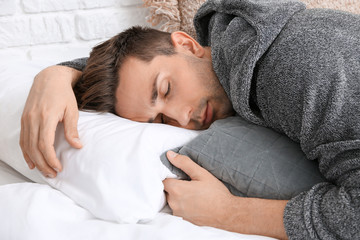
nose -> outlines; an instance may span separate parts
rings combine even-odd
[[[174,107],[169,106],[169,107],[170,108],[163,112],[166,116],[177,121],[181,127],[186,127],[189,123],[191,119],[192,109],[192,108],[188,106]]]

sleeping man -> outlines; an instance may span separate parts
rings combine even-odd
[[[251,123],[274,129],[299,143],[307,158],[318,161],[319,170],[326,180],[288,200],[273,200],[250,197],[246,198],[232,195],[226,187],[206,170],[184,155],[168,152],[167,156],[172,163],[190,176],[191,181],[168,179],[163,182],[168,202],[174,214],[198,225],[212,226],[235,232],[264,235],[282,239],[360,239],[360,207],[360,16],[331,10],[306,10],[303,4],[295,1],[209,0],[199,9],[194,21],[197,32],[198,42],[183,32],[168,34],[145,28],[132,28],[96,47],[91,54],[96,54],[97,58],[90,58],[83,70],[83,60],[72,62],[72,68],[61,66],[52,66],[39,73],[35,80],[24,110],[20,143],[25,158],[30,168],[36,167],[49,177],[55,177],[61,167],[53,148],[55,130],[59,120],[64,122],[67,139],[73,147],[81,148],[76,128],[78,113],[77,102],[80,108],[112,112],[122,117],[141,122],[163,123],[191,129],[206,129],[216,120],[237,114]]]

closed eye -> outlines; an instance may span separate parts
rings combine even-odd
[[[168,85],[166,93],[164,95],[165,98],[169,95],[171,90],[171,85],[169,81],[168,84]],[[166,124],[165,119],[164,114],[160,114],[160,117],[161,123]]]
[[[164,96],[167,97],[169,94],[171,89],[171,85],[169,81],[168,86],[168,87],[167,91]]]

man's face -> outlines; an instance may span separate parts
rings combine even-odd
[[[163,123],[189,129],[205,129],[209,127],[211,123],[218,119],[224,118],[234,114],[231,103],[211,68],[211,61],[182,53],[178,53],[170,56],[157,56],[151,61],[147,63],[134,57],[128,57],[121,66],[119,73],[120,81],[116,93],[116,113],[120,116],[134,121],[145,122]]]

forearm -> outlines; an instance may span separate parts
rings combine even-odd
[[[234,197],[231,204],[228,207],[227,213],[225,217],[224,224],[221,228],[231,231],[240,233],[262,235],[282,239],[287,239],[284,226],[283,219],[284,210],[287,203],[287,200],[273,200],[253,198]]]
[[[34,80],[35,82],[42,81],[52,81],[56,79],[61,79],[59,80],[66,84],[71,84],[72,87],[74,87],[76,83],[81,76],[82,72],[73,68],[64,66],[56,65],[45,68],[42,71],[38,73]]]
[[[359,226],[360,222],[359,207],[360,185],[359,181],[360,177],[360,170],[352,170],[352,172],[348,171],[347,177],[344,177],[340,180],[336,180],[341,184],[335,185],[329,182],[317,184],[308,191],[304,192],[290,200],[285,209],[284,216],[284,225],[289,238],[294,239],[360,239],[360,231]],[[354,159],[351,163],[352,167],[358,165]],[[340,166],[332,168],[340,172]]]

